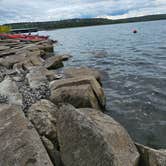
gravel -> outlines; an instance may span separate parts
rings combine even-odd
[[[22,86],[19,90],[22,95],[23,99],[23,111],[26,112],[27,112],[27,111],[32,104],[37,103],[35,102],[41,99],[47,99],[50,95],[50,91],[47,85],[43,85],[39,87],[40,88],[33,89],[27,86]]]
[[[23,72],[25,73],[19,74],[19,76],[15,76],[13,79],[15,80],[18,87],[19,91],[22,95],[23,100],[23,104],[22,108],[24,112],[27,112],[29,108],[32,104],[37,103],[35,102],[41,99],[46,99],[50,96],[50,92],[49,85],[45,84],[46,85],[42,85],[37,88],[30,88],[28,81],[26,77],[27,72]]]

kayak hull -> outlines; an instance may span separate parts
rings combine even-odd
[[[0,38],[5,39],[3,38],[10,39],[20,39],[30,41],[39,41],[46,40],[50,37],[46,36],[32,35],[18,34],[0,34]]]

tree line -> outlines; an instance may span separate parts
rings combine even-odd
[[[149,21],[159,20],[166,19],[166,14],[162,14],[158,15],[153,15],[138,17],[136,17],[124,19],[113,20],[101,18],[97,18],[79,19],[71,19],[58,21],[54,21],[38,22],[24,22],[18,23],[6,24],[4,25],[12,27],[12,29],[16,29],[31,28],[36,28],[39,30],[47,30],[63,28],[74,27],[86,26],[101,25],[111,24],[126,23],[134,22]]]

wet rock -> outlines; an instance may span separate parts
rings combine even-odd
[[[72,56],[70,55],[64,54],[66,55],[59,55],[59,57],[63,60],[61,61],[66,61],[70,59]]]
[[[29,165],[38,166],[53,166],[53,165],[48,155],[46,150],[43,145],[38,134],[31,124],[24,116],[22,111],[19,106],[11,105],[12,106],[6,105],[1,105],[0,110],[0,127],[1,125],[0,134],[0,165],[3,166],[31,166]]]
[[[77,88],[77,86],[79,91],[78,94],[80,94],[80,98],[84,99],[83,98],[90,95],[90,92],[89,94],[85,94],[85,96],[84,97],[84,93],[81,94],[81,90],[78,86],[83,85],[90,85],[91,88],[93,92],[97,99],[98,103],[99,104],[101,108],[105,108],[105,101],[106,103],[104,92],[102,88],[99,83],[98,83],[94,77],[90,76],[81,76],[83,77],[78,77],[70,78],[66,79],[56,80],[50,83],[51,96],[50,99],[56,103],[57,95],[56,96],[57,89],[62,88],[62,89],[61,93],[64,94],[63,92],[63,88],[61,87],[67,87],[65,88],[66,92],[68,87],[69,88],[75,86],[75,93]],[[87,90],[86,91],[90,88],[86,86],[83,88]],[[74,93],[72,96],[72,90],[71,93],[71,97],[74,97]],[[92,93],[91,92],[92,98],[94,98]],[[73,100],[69,98],[69,102],[71,100]],[[55,101],[54,98],[55,96]]]
[[[0,84],[0,94],[6,96],[8,98],[8,102],[9,104],[22,105],[22,96],[19,92],[18,88],[15,81],[12,80],[10,76],[9,78],[8,75]]]
[[[166,150],[156,150],[146,146],[136,143],[136,145],[140,154],[141,158],[140,156],[140,166],[166,166]]]
[[[54,165],[55,166],[63,166],[61,159],[60,152],[58,151],[50,140],[43,136],[42,139],[44,145],[47,150],[48,153]]]
[[[79,76],[94,76],[98,82],[99,81],[101,84],[101,76],[100,72],[94,69],[93,69],[86,67],[82,67],[78,68],[68,68],[64,70],[64,74],[68,77],[71,78]]]
[[[55,142],[56,140],[57,133],[56,128],[56,123],[55,114],[57,110],[57,108],[54,104],[47,100],[43,100],[45,99],[41,100],[31,106],[27,113],[28,118],[34,125],[40,135],[45,136],[51,140]]]
[[[117,166],[138,166],[139,154],[133,142],[127,132],[122,126],[109,116],[108,116],[97,110],[85,108],[86,109],[76,109],[70,105],[66,105],[61,108],[58,112],[57,121],[57,126],[58,138],[60,146],[60,149],[62,160],[65,166],[112,166],[110,165]]]
[[[54,56],[50,57],[45,60],[44,67],[46,67],[48,69],[57,69],[61,67],[63,67],[63,61],[61,57],[57,56]]]

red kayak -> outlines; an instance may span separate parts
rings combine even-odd
[[[20,39],[30,41],[38,41],[47,40],[48,38],[48,36],[44,36],[34,35],[27,34],[29,35],[21,34],[0,34],[0,38],[5,39]]]

